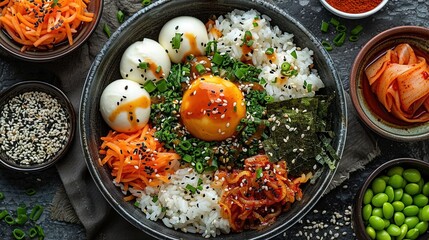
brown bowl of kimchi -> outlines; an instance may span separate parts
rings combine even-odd
[[[429,139],[429,46],[427,42],[429,35],[429,28],[414,26],[400,26],[385,31],[375,36],[361,49],[354,62],[350,77],[350,92],[354,106],[360,118],[368,127],[381,136],[396,141],[417,141]]]

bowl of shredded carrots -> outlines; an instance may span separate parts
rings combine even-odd
[[[5,0],[0,2],[0,46],[12,55],[20,59],[35,62],[43,62],[55,60],[64,56],[81,46],[90,36],[95,29],[100,19],[103,5],[103,0],[54,0],[50,1],[38,0]]]
[[[429,49],[427,43],[429,36],[429,28],[415,26],[400,26],[385,31],[375,36],[361,49],[354,62],[350,77],[350,92],[354,106],[360,118],[368,127],[381,136],[396,141],[416,141],[429,139]]]

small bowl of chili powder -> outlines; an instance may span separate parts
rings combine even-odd
[[[367,17],[379,11],[389,0],[320,0],[323,6],[327,9],[332,13],[340,17],[348,19],[359,19]]]

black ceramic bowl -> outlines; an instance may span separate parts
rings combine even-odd
[[[98,151],[101,144],[100,137],[106,135],[109,129],[103,120],[99,111],[99,102],[102,91],[112,81],[121,78],[119,71],[119,65],[121,57],[126,48],[133,43],[144,38],[158,39],[159,31],[168,20],[181,15],[192,15],[205,22],[212,15],[223,15],[235,9],[247,10],[254,9],[270,17],[273,25],[279,26],[282,31],[286,31],[294,34],[294,41],[298,46],[307,47],[314,52],[314,64],[326,86],[325,91],[336,95],[335,102],[332,107],[334,118],[333,124],[336,135],[333,145],[338,155],[342,156],[346,135],[346,125],[347,119],[345,99],[343,88],[332,61],[327,53],[316,38],[297,21],[278,7],[264,1],[256,0],[252,1],[246,0],[217,1],[209,0],[161,0],[138,12],[129,19],[114,33],[96,58],[87,77],[82,96],[79,121],[81,143],[85,155],[85,159],[91,174],[103,195],[116,211],[136,227],[155,237],[163,239],[201,239],[200,235],[185,233],[168,228],[161,222],[154,222],[146,219],[145,215],[131,203],[123,201],[123,195],[119,188],[114,186],[108,169],[98,164],[99,155]],[[303,187],[304,195],[302,200],[293,204],[291,209],[280,216],[275,223],[260,231],[248,231],[218,236],[218,239],[266,239],[281,233],[290,227],[300,219],[314,206],[329,184],[335,172],[325,167],[322,174],[314,184],[307,184]]]
[[[30,50],[23,52],[21,50],[22,45],[16,42],[2,29],[0,31],[0,46],[7,52],[13,56],[19,59],[32,62],[44,62],[53,61],[63,57],[67,55],[80,47],[91,35],[95,30],[98,24],[101,17],[103,6],[103,0],[91,0],[87,8],[88,11],[94,13],[94,18],[92,22],[83,23],[79,28],[77,33],[73,34],[74,43],[71,45],[68,44],[67,40],[55,45],[52,49],[46,50]]]
[[[364,183],[356,195],[353,203],[352,220],[353,228],[356,235],[359,240],[365,240],[370,239],[366,233],[362,213],[363,201],[363,197],[366,191],[372,182],[376,177],[381,175],[386,174],[387,170],[391,168],[396,166],[400,166],[405,169],[410,168],[414,168],[419,170],[425,182],[429,182],[429,163],[424,161],[410,158],[399,158],[387,162],[380,166],[370,174],[370,176],[366,179]],[[417,240],[425,240],[429,239],[429,232],[425,232],[427,233],[422,235]]]
[[[24,93],[33,92],[42,92],[47,94],[58,101],[64,111],[66,120],[68,125],[63,146],[59,148],[57,152],[53,153],[50,158],[40,163],[22,164],[16,162],[9,156],[3,148],[4,143],[2,139],[0,142],[0,164],[9,169],[24,172],[42,171],[52,166],[64,156],[73,140],[76,122],[74,109],[71,103],[65,94],[58,88],[48,83],[37,81],[24,81],[14,85],[0,93],[0,113],[3,113],[4,106],[13,98]],[[14,114],[20,114],[15,112],[14,112]],[[1,125],[0,130],[1,132]]]

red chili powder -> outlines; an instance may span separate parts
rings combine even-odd
[[[382,0],[326,0],[328,4],[337,9],[344,12],[349,13],[363,13],[372,10],[382,2]]]

